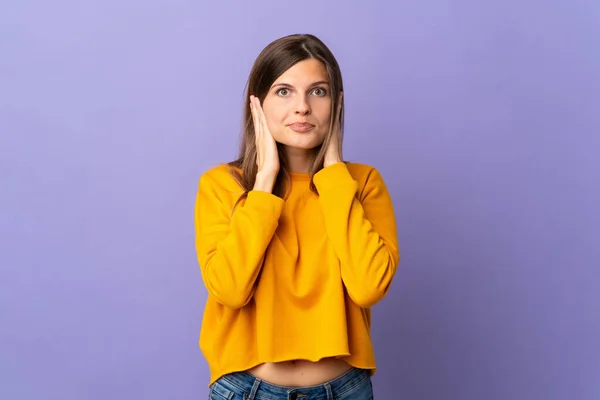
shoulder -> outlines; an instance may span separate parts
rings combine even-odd
[[[377,196],[388,193],[388,189],[381,174],[377,168],[373,166],[365,164],[346,162],[347,168],[350,174],[357,183],[358,189],[359,199],[363,200],[368,197]]]
[[[240,172],[240,169],[233,166],[227,163],[224,163],[213,166],[201,174],[199,181],[199,187],[207,189],[212,188],[217,191],[222,190],[239,190],[240,186],[235,177],[235,174]]]
[[[345,162],[347,168],[350,174],[354,180],[358,182],[360,187],[361,187],[368,183],[376,181],[384,181],[379,171],[374,166],[360,163],[349,162]]]

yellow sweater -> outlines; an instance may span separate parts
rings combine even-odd
[[[292,174],[291,194],[284,200],[270,193],[252,190],[232,213],[233,206],[243,191],[231,175],[229,166],[223,164],[204,173],[200,179],[195,209],[196,248],[203,281],[209,293],[202,322],[199,345],[210,367],[211,384],[224,374],[246,370],[261,363],[300,359],[315,361],[325,357],[339,357],[355,367],[374,370],[376,366],[370,335],[371,316],[369,308],[383,298],[389,289],[399,261],[396,227],[392,201],[381,176],[375,168],[356,163],[336,163],[321,170],[313,177],[319,196],[309,189],[310,177],[304,174]]]

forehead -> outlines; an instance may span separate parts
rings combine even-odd
[[[273,85],[281,83],[289,84],[295,86],[309,85],[315,82],[322,81],[328,81],[327,71],[324,65],[321,61],[314,59],[307,59],[297,63],[284,72],[281,76],[277,78]]]

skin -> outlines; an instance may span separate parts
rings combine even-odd
[[[314,154],[314,149],[322,144],[327,134],[330,118],[331,96],[326,69],[319,60],[309,59],[300,62],[291,67],[274,82],[265,98],[262,107],[258,98],[250,95],[250,103],[256,135],[258,173],[254,190],[271,192],[280,166],[276,142],[284,144],[286,156],[291,172],[307,173]],[[294,360],[276,363],[264,363],[247,371],[263,380],[279,385],[297,387],[316,385],[336,378],[352,367],[344,361],[334,358],[325,358],[316,362],[305,360]],[[340,134],[339,123],[333,129],[333,136],[327,149],[324,162],[325,167],[341,161]],[[308,132],[297,132],[290,128],[290,124],[298,121],[310,123],[313,127]],[[339,121],[339,107],[335,120]]]
[[[286,157],[291,172],[307,173],[314,154],[314,149],[322,144],[326,136],[331,115],[330,108],[332,102],[326,68],[319,60],[309,59],[295,64],[280,76],[272,85],[262,104],[256,96],[250,96],[250,103],[256,135],[258,173],[254,189],[271,192],[280,167],[276,142],[284,144]],[[335,125],[333,135],[325,155],[324,167],[341,161],[340,134],[339,124]],[[289,125],[295,122],[306,122],[314,126],[307,132],[295,132]],[[339,121],[339,106],[335,121]]]

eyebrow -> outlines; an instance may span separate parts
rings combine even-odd
[[[277,83],[279,84],[275,84],[271,87],[274,88],[280,86],[286,87],[293,88],[293,86],[287,83]],[[327,81],[317,81],[319,82],[315,82],[310,85],[311,87],[313,86],[320,85],[324,84],[329,85],[329,82]]]

